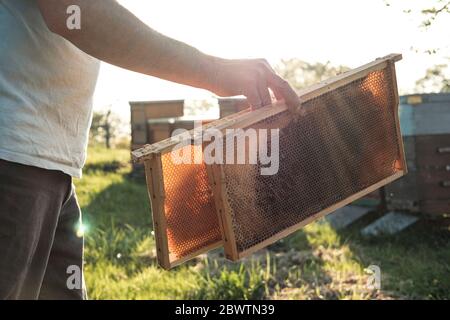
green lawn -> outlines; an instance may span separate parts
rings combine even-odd
[[[88,159],[83,178],[75,181],[86,232],[85,270],[89,297],[93,299],[288,299],[329,299],[418,298],[431,299],[450,298],[450,228],[443,223],[424,219],[399,235],[373,240],[364,240],[357,231],[370,220],[377,219],[374,214],[343,232],[337,232],[324,222],[314,223],[240,263],[232,263],[225,261],[220,250],[169,271],[165,271],[157,266],[156,262],[150,209],[144,179],[130,178],[129,150],[112,150],[96,147],[89,149]],[[380,266],[382,275],[381,291],[370,290],[366,288],[367,275],[364,269],[373,264]]]

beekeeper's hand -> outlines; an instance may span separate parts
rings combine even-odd
[[[211,74],[206,88],[220,96],[227,96],[244,95],[254,109],[269,105],[273,102],[271,96],[269,89],[273,92],[276,100],[284,100],[290,109],[294,109],[299,108],[300,104],[299,98],[287,81],[278,76],[266,60],[261,59],[230,60],[217,58],[212,58]]]

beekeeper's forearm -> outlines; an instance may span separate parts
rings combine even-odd
[[[172,81],[192,86],[209,89],[214,73],[214,61],[217,59],[202,53],[198,50],[186,44],[167,37],[150,28],[117,2],[113,0],[37,0],[45,22],[51,31],[63,37],[88,54],[101,60],[126,69]],[[71,17],[67,12],[67,8],[73,5],[80,7],[80,29],[70,29],[67,25],[67,20]]]

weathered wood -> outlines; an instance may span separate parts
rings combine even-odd
[[[132,130],[131,135],[132,144],[145,144],[147,141],[147,127],[145,115],[145,111],[140,109],[134,110],[136,109],[131,108],[131,126]]]
[[[164,269],[169,270],[175,267],[193,259],[205,253],[223,246],[223,242],[217,242],[210,245],[193,252],[192,253],[181,258],[178,258],[172,254],[169,254],[169,260],[173,262],[170,262],[169,267],[168,267]]]
[[[402,167],[404,171],[404,174],[407,174],[408,170],[403,141],[402,136],[400,124],[399,111],[399,98],[397,80],[395,65],[395,61],[401,60],[401,56],[396,60],[390,60],[386,63],[388,63],[388,68],[391,74],[392,82],[391,90],[392,90],[395,97],[395,106],[394,111],[396,127],[397,136],[397,140],[399,148],[399,157],[402,162]]]
[[[148,192],[151,204],[156,246],[158,262],[163,269],[170,269],[171,265],[169,259],[169,255],[168,240],[166,234],[167,226],[164,211],[164,200],[165,196],[164,189],[164,184],[162,176],[162,168],[160,155],[156,154],[153,158],[144,162]]]
[[[217,213],[222,233],[223,243],[227,259],[234,261],[238,261],[239,257],[237,250],[231,215],[231,209],[228,204],[228,197],[226,193],[225,183],[222,165],[215,165],[206,166],[208,167],[208,173],[213,184],[214,199],[215,201]]]
[[[130,102],[132,112],[140,112],[145,114],[145,120],[150,119],[161,118],[180,117],[184,115],[184,100],[164,100],[160,101],[142,101]]]
[[[446,166],[450,164],[450,151],[446,153],[446,150],[450,150],[450,133],[445,135],[426,135],[416,136],[416,156],[417,166],[423,169],[439,169],[444,170]],[[450,113],[450,107],[449,109],[449,115]],[[450,121],[449,124],[450,127]]]
[[[429,200],[421,201],[420,203],[421,213],[427,214],[431,216],[440,216],[445,213],[449,213],[450,211],[450,199],[446,199],[448,200]]]
[[[450,135],[419,135],[415,136],[405,136],[404,141],[406,148],[406,156],[408,165],[411,169],[408,175],[386,187],[386,196],[388,204],[388,208],[394,210],[407,210],[429,214],[434,210],[441,210],[446,207],[443,203],[450,200],[450,189],[443,187],[443,182],[450,179],[450,153],[442,152],[447,148],[444,146],[450,146]]]

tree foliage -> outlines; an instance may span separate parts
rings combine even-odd
[[[425,19],[422,24],[425,28],[429,26],[435,21],[437,17],[443,15],[447,13],[450,13],[450,1],[446,0],[435,0],[429,2],[434,2],[433,6],[426,8],[425,8],[421,11],[422,13],[425,17]]]
[[[439,64],[427,69],[425,76],[417,81],[416,82],[416,88],[415,88],[417,92],[441,92],[450,93],[450,80],[448,76],[449,70],[448,65],[444,64]]]
[[[123,126],[123,122],[121,118],[116,114],[111,111],[111,109],[104,111],[94,111],[92,121],[90,132],[90,137],[91,141],[95,141],[100,143],[104,142],[106,147],[110,148],[113,141],[119,135],[121,126]]]
[[[448,76],[450,72],[448,64],[442,63],[429,68],[426,71],[424,77],[416,81],[416,91],[421,92],[450,92],[450,81]],[[431,27],[438,17],[442,18],[450,13],[450,0],[430,0],[429,5],[421,10],[424,17],[421,26],[426,28]],[[428,48],[425,52],[429,54],[436,54],[441,48]],[[408,10],[407,14],[412,10]]]

